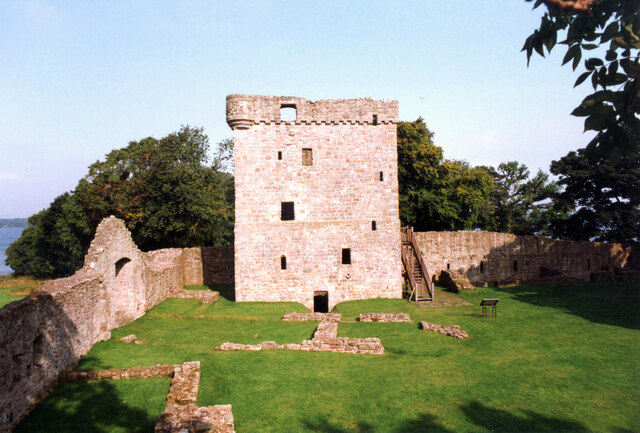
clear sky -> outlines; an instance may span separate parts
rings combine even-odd
[[[561,46],[549,59],[533,58],[528,69],[521,48],[526,37],[536,28],[544,10],[522,0],[374,1],[159,1],[89,1],[1,0],[0,5],[0,218],[26,217],[46,207],[57,196],[74,188],[89,166],[110,151],[150,135],[159,138],[186,125],[204,127],[212,145],[233,135],[225,120],[225,95],[235,93],[301,96],[311,100],[366,97],[399,100],[401,120],[411,121],[421,116],[435,135],[435,143],[443,148],[446,158],[466,160],[474,165],[519,160],[532,170],[548,170],[550,161],[587,144],[590,136],[583,134],[582,120],[568,115],[589,91],[588,87],[571,88],[578,74],[560,65],[565,50]]]

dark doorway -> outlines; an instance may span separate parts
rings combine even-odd
[[[314,312],[328,313],[328,304],[329,306],[328,297],[328,291],[315,291],[314,294]]]

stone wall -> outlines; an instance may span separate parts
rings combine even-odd
[[[419,232],[415,233],[429,271],[436,276],[440,270],[451,270],[467,277],[473,283],[477,285],[489,283],[505,284],[544,281],[557,281],[561,279],[572,279],[588,281],[592,273],[600,271],[612,271],[616,268],[623,268],[628,265],[633,248],[619,244],[611,244],[554,240],[538,236],[518,236],[510,234],[481,231],[453,231],[451,232]]]
[[[199,248],[188,248],[183,250],[184,276],[186,285],[198,285],[233,284],[234,280],[234,247],[232,246],[218,246]]]
[[[396,125],[398,114],[397,102],[366,99],[310,101],[300,98],[264,96],[230,95],[227,99],[227,121],[234,130],[235,192],[235,288],[237,301],[295,301],[314,309],[314,291],[327,292],[329,309],[343,301],[371,298],[401,298],[400,232],[398,202]],[[286,121],[280,119],[281,106],[296,106],[296,120]],[[282,202],[293,202],[293,220],[282,220]],[[350,264],[343,264],[343,249],[350,249]]]
[[[144,253],[136,247],[123,221],[110,217],[101,222],[85,259],[84,267],[71,277],[53,280],[44,285],[33,295],[0,308],[0,420],[0,431],[10,431],[29,410],[56,386],[60,374],[74,366],[79,358],[88,352],[95,343],[110,338],[110,330],[130,322],[141,316],[149,309],[181,289],[184,283],[182,249],[170,249]]]

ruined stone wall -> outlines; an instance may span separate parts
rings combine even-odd
[[[186,285],[198,285],[233,284],[234,280],[234,247],[232,246],[216,246],[200,248],[188,248],[183,250],[183,255],[184,277]]]
[[[171,249],[142,253],[135,245],[123,221],[110,217],[101,222],[85,259],[85,266],[71,277],[50,281],[37,290],[36,294],[7,305],[0,310],[0,404],[0,431],[10,431],[29,410],[55,387],[59,375],[65,370],[72,368],[80,357],[88,352],[95,343],[110,338],[110,330],[134,320],[184,286],[182,249]]]
[[[566,277],[588,281],[591,273],[604,270],[608,271],[626,266],[633,248],[619,244],[611,244],[554,240],[538,236],[520,236],[502,233],[481,231],[453,231],[451,232],[419,232],[415,233],[429,271],[437,274],[441,270],[449,269],[466,276],[475,284],[494,283],[503,284],[541,281]],[[559,273],[555,277],[545,272],[541,272],[541,267]]]
[[[0,432],[10,431],[17,423],[35,404],[55,387],[58,375],[75,364],[78,358],[87,352],[95,342],[108,338],[110,334],[107,327],[105,288],[100,277],[93,273],[79,272],[72,277],[63,279],[47,285],[36,294],[9,304],[0,310],[0,387]]]
[[[396,135],[397,101],[375,101],[368,99],[309,101],[299,98],[264,96],[231,95],[227,99],[227,121],[234,130],[235,194],[235,288],[237,301],[297,301],[312,309],[314,291],[327,291],[329,308],[342,301],[371,298],[401,297],[400,226],[399,222]],[[281,106],[296,106],[296,121],[281,121],[280,113]],[[294,202],[294,220],[281,220],[282,202]],[[342,264],[342,249],[350,249],[351,264]],[[282,268],[283,256],[286,260],[286,270]]]

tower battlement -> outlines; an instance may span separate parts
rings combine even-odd
[[[368,98],[329,100],[310,101],[306,99],[298,97],[233,94],[227,96],[227,107],[226,112],[227,122],[232,129],[246,129],[255,124],[278,124],[282,123],[305,124],[394,124],[398,122],[398,102],[394,100],[375,100]],[[281,116],[282,108],[295,110],[295,119],[284,120]]]

